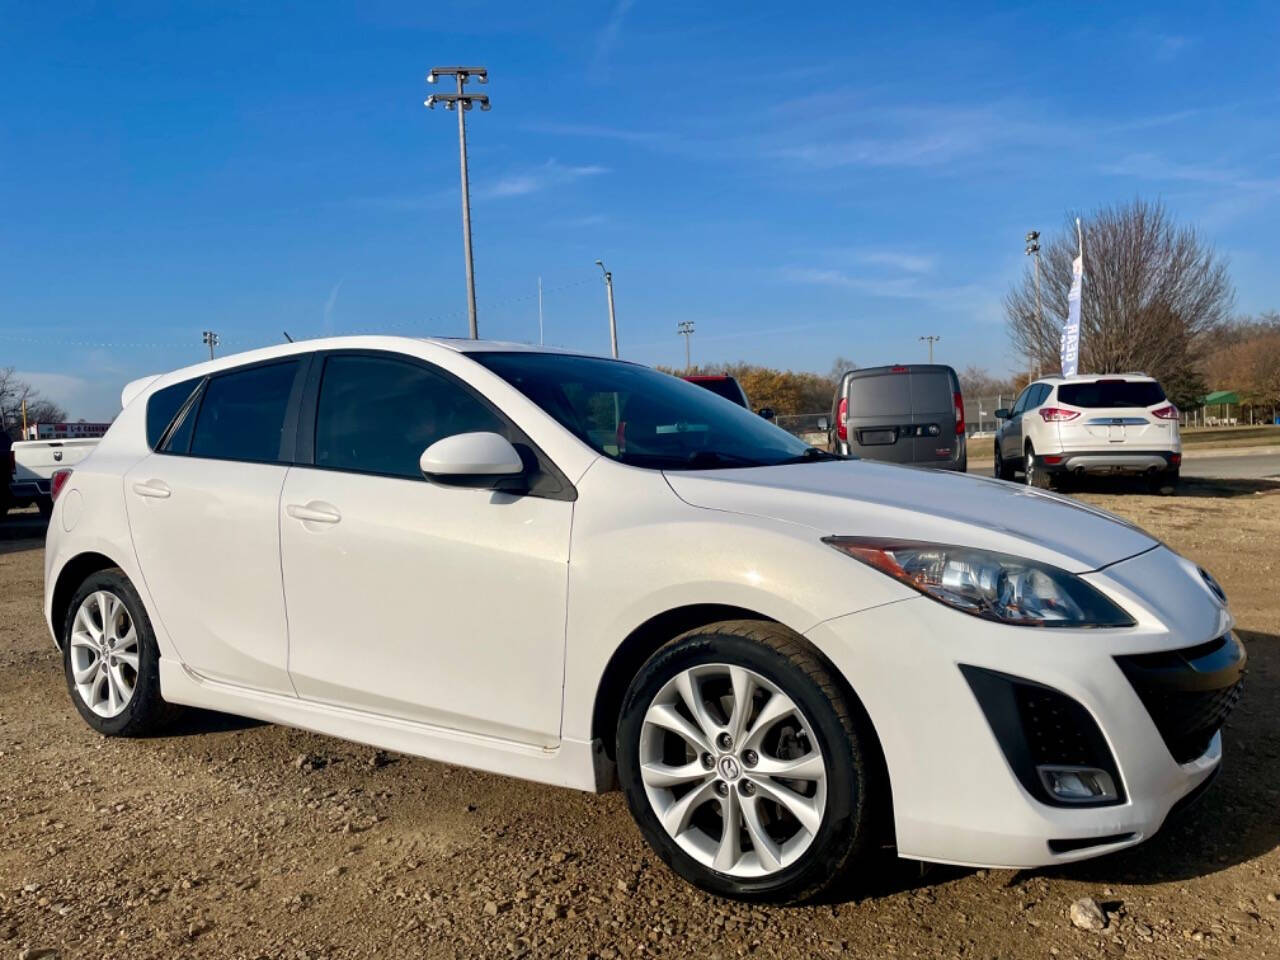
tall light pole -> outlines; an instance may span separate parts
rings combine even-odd
[[[928,349],[929,363],[933,364],[933,347],[934,343],[943,339],[938,335],[929,335],[918,337],[919,341],[928,343]]]
[[[1027,233],[1025,237],[1026,245],[1024,254],[1033,257],[1033,262],[1035,281],[1038,328],[1043,331],[1044,323],[1041,293],[1040,264],[1040,246],[1039,239],[1040,235],[1038,231],[1032,230]],[[1036,369],[1035,374],[1038,378],[1039,357],[1034,358]]]
[[[209,347],[210,360],[214,359],[215,355],[215,349],[220,343],[220,339],[217,332],[205,330],[202,334],[202,342]]]
[[[614,297],[611,272],[605,266],[601,259],[596,259],[595,264],[601,268],[606,286],[609,317],[612,355],[615,359],[619,357]]]
[[[431,69],[426,78],[428,83],[433,84],[442,76],[455,76],[457,83],[457,94],[434,94],[427,97],[423,104],[432,110],[437,103],[442,103],[446,110],[457,110],[460,155],[463,238],[468,301],[469,333],[471,339],[478,339],[478,329],[473,264],[469,191],[468,160],[466,142],[465,115],[477,102],[484,111],[491,109],[488,95],[465,93],[465,85],[472,76],[482,83],[487,83],[487,69],[483,67],[437,67]]]
[[[683,321],[678,323],[678,335],[682,335],[685,337],[686,359],[686,371],[691,369],[691,338],[695,331],[695,321]]]

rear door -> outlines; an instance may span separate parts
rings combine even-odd
[[[956,447],[954,390],[950,371],[944,368],[913,369],[910,376],[912,411],[911,424],[917,428],[914,440],[914,462],[926,465],[946,461],[952,458]]]
[[[161,447],[124,475],[125,499],[136,555],[160,618],[187,667],[204,677],[281,694],[294,695],[287,673],[287,635],[280,558],[278,508],[296,433],[294,426],[306,360],[292,357],[214,374],[191,401]]]
[[[899,463],[913,463],[916,457],[914,439],[904,427],[912,423],[912,388],[908,367],[878,371],[859,371],[849,378],[847,430],[850,453],[870,459]]]

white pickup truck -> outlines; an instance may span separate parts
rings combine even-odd
[[[20,441],[12,444],[13,463],[14,471],[9,486],[9,508],[20,508],[35,503],[42,514],[48,516],[52,510],[51,479],[56,470],[72,467],[87,457],[100,441],[96,438]]]

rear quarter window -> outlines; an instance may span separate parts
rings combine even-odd
[[[1063,384],[1058,387],[1058,399],[1064,404],[1085,408],[1130,407],[1139,408],[1152,406],[1164,402],[1166,397],[1159,383],[1152,381],[1101,380],[1093,382]]]
[[[951,379],[945,372],[931,372],[929,373],[915,373],[911,375],[911,385],[914,414],[945,414],[954,412],[954,391]]]
[[[154,392],[147,400],[146,415],[146,432],[148,445],[153,450],[157,449],[164,434],[179,411],[200,383],[203,378],[193,378]]]

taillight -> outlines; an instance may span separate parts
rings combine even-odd
[[[1080,412],[1054,407],[1045,407],[1038,411],[1045,422],[1060,422],[1073,420],[1080,416]]]
[[[52,500],[56,500],[73,472],[71,468],[63,468],[53,472],[51,476],[50,490]]]
[[[1169,460],[1170,465],[1174,467],[1179,467],[1181,462],[1182,456],[1180,453],[1175,453],[1170,455]]]
[[[839,440],[847,442],[848,438],[847,422],[848,414],[848,401],[847,397],[842,397],[838,406],[837,421],[837,435]]]
[[[956,391],[953,396],[955,409],[955,435],[960,436],[965,433],[965,427],[964,412],[962,394]]]
[[[1157,409],[1152,412],[1155,417],[1168,420],[1176,420],[1179,416],[1179,412],[1175,405],[1170,404]]]

